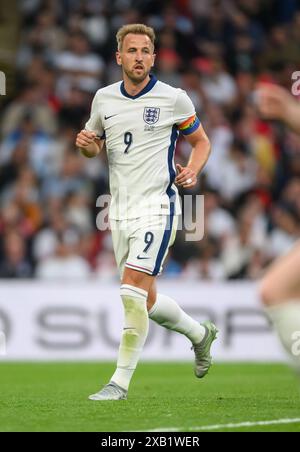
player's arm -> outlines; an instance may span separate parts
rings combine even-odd
[[[182,166],[178,164],[176,165],[178,172],[178,174],[175,180],[176,184],[185,188],[190,188],[194,187],[197,183],[197,177],[205,165],[209,157],[211,150],[210,142],[201,124],[200,124],[198,128],[193,132],[187,135],[185,135],[185,139],[189,142],[192,147],[192,149],[188,163],[186,167],[182,167]]]
[[[92,158],[99,154],[101,151],[103,147],[104,141],[104,139],[100,139],[95,132],[86,130],[81,130],[77,135],[76,141],[76,145],[79,149],[82,155],[88,158]]]
[[[280,86],[268,84],[261,84],[258,89],[257,103],[259,111],[264,118],[269,119],[275,119],[283,121],[286,125],[296,132],[300,134],[300,103],[294,99],[294,97],[286,90]]]
[[[85,129],[81,130],[77,135],[76,141],[76,145],[79,149],[82,155],[88,158],[92,158],[96,156],[100,153],[103,148],[105,137],[105,133],[101,119],[100,109],[101,107],[101,95],[98,91],[94,97],[93,101],[92,101],[90,118],[89,119],[85,126]]]

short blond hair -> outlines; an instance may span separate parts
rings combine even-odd
[[[155,33],[152,27],[149,27],[143,24],[129,24],[121,27],[118,31],[116,35],[117,42],[118,46],[118,50],[119,52],[122,48],[123,42],[126,35],[130,33],[135,34],[143,35],[147,35],[150,39],[154,49],[155,37]]]

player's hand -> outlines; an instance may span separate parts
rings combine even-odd
[[[178,172],[176,179],[175,177],[175,182],[178,186],[182,186],[184,188],[193,188],[197,183],[197,177],[194,171],[187,167],[183,167],[179,164],[175,164]]]
[[[283,88],[274,84],[260,83],[256,92],[256,97],[257,105],[259,112],[264,118],[269,119],[273,119],[284,120],[290,103],[293,102],[293,99],[289,92]]]
[[[81,130],[77,135],[76,142],[76,146],[80,148],[88,148],[94,141],[97,136],[95,132],[93,132],[85,130]]]

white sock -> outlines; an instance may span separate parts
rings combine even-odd
[[[300,368],[300,299],[298,300],[292,300],[281,304],[266,308],[267,313],[271,319],[282,343],[284,347],[292,358],[299,370]]]
[[[124,327],[120,344],[117,364],[117,368],[111,379],[114,382],[126,390],[128,390],[129,384],[135,369],[148,334],[149,322],[147,310],[147,292],[139,288],[129,285],[123,284],[120,289],[121,297],[123,302],[125,315],[124,322]]]
[[[205,334],[205,328],[183,311],[176,302],[176,301],[169,297],[161,294],[157,294],[157,298],[155,303],[148,313],[150,318],[157,323],[169,329],[183,334],[190,339],[193,344],[197,344],[201,342]]]

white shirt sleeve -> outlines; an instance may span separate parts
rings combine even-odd
[[[200,122],[196,115],[195,108],[191,100],[185,91],[179,90],[177,98],[175,103],[174,110],[174,122],[178,127],[181,132],[185,135],[188,135],[198,129]]]
[[[104,128],[101,120],[99,104],[99,96],[97,92],[92,102],[90,118],[89,119],[85,125],[85,129],[89,131],[94,131],[99,137],[104,138]]]
[[[184,91],[180,89],[175,103],[174,110],[174,121],[176,125],[179,125],[192,116],[196,114],[194,106],[190,98],[185,91]]]

